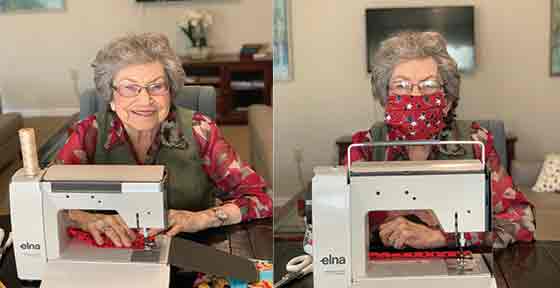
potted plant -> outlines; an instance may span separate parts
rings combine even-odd
[[[209,54],[208,39],[208,34],[209,28],[213,23],[213,17],[207,10],[187,10],[183,19],[178,25],[179,27],[187,37],[187,54],[193,59],[203,59],[207,58]]]

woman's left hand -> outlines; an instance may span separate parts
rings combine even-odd
[[[168,228],[165,234],[171,237],[181,232],[185,232],[192,233],[207,229],[209,221],[209,216],[206,211],[193,212],[185,210],[178,210],[170,209],[168,212]],[[159,233],[163,230],[159,229],[150,229],[149,235],[151,236]]]
[[[435,248],[445,246],[447,242],[443,233],[439,230],[431,228],[421,224],[417,224],[410,221],[401,216],[388,221],[379,226],[379,235],[382,241],[385,246],[391,246],[397,249],[401,249],[407,246],[418,249]]]

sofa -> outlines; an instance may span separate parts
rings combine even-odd
[[[511,172],[513,180],[519,189],[524,193],[535,208],[535,214],[537,226],[536,229],[536,240],[560,240],[560,228],[555,221],[560,219],[560,193],[550,192],[535,192],[531,188],[536,182],[542,166],[543,161],[524,161],[512,160]]]
[[[21,115],[17,113],[5,113],[0,115],[0,151],[2,151],[2,155],[0,158],[0,170],[4,168],[8,165],[14,160],[19,157],[20,149],[18,131],[23,125],[23,120]]]
[[[537,226],[536,229],[536,240],[560,240],[560,229],[555,221],[560,218],[560,193],[554,193],[536,192],[531,189],[536,182],[540,172],[543,161],[523,161],[512,159],[510,168],[512,179],[517,188],[524,193],[535,208],[535,214]],[[493,134],[495,142],[495,148],[500,156],[502,164],[508,163],[506,150],[504,122],[497,120],[478,121],[484,127],[488,128]]]
[[[270,195],[273,185],[273,110],[271,106],[256,104],[248,107],[248,116],[249,138],[251,152],[250,163],[257,173],[265,178]]]

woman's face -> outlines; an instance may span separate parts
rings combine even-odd
[[[437,64],[432,57],[427,57],[418,59],[406,60],[396,65],[393,71],[389,84],[390,92],[400,95],[406,93],[407,95],[418,96],[425,94],[431,94],[440,90],[441,88],[441,82],[438,76],[438,71]],[[425,93],[426,90],[432,93]]]
[[[432,94],[443,90],[442,80],[439,77],[437,63],[432,57],[427,57],[425,58],[421,58],[403,61],[395,66],[389,83],[389,94],[419,96]],[[444,115],[446,116],[451,107],[452,103],[448,101],[448,105],[443,110]]]
[[[112,110],[115,111],[126,127],[141,131],[151,130],[159,126],[160,123],[165,120],[168,115],[170,108],[170,94],[163,66],[160,62],[152,62],[152,63],[133,65],[128,66],[120,70],[113,79],[113,99],[110,104]]]

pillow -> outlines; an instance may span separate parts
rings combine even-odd
[[[537,192],[549,192],[560,191],[560,153],[550,153],[552,154],[547,154],[536,183],[532,189]]]

